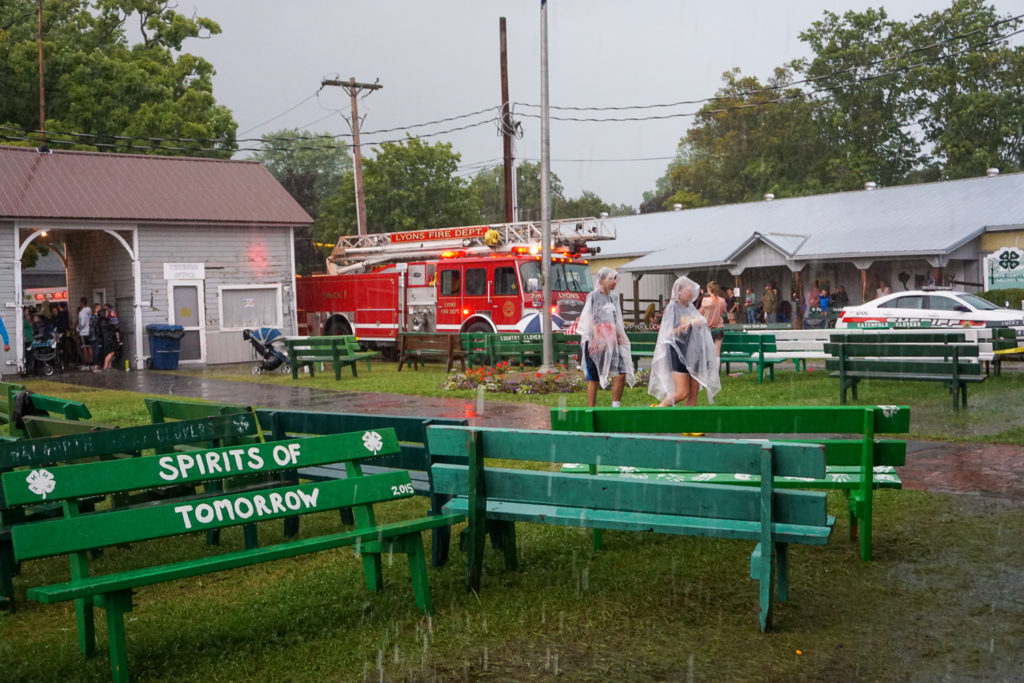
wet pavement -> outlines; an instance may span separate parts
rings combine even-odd
[[[480,411],[476,401],[397,394],[370,393],[291,386],[271,385],[156,372],[116,372],[101,373],[71,372],[44,379],[59,382],[108,389],[153,394],[202,398],[210,401],[273,408],[393,415],[420,415],[428,417],[466,418],[474,425],[531,429],[544,429],[549,427],[549,408],[545,406],[497,401],[488,397]],[[1024,445],[911,441],[908,445],[907,464],[898,471],[905,488],[945,493],[974,493],[1018,500],[1024,499]]]

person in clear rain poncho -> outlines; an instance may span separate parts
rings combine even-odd
[[[607,388],[610,382],[612,388],[612,407],[619,407],[625,383],[633,386],[635,380],[632,363],[630,343],[626,335],[621,312],[617,299],[612,293],[617,283],[617,272],[606,267],[599,270],[595,288],[587,297],[583,310],[577,323],[577,331],[580,335],[583,354],[581,367],[588,382],[588,406],[595,406],[598,387]]]
[[[713,398],[721,388],[718,357],[711,333],[703,316],[698,312],[693,303],[700,290],[699,284],[686,277],[679,277],[673,285],[671,300],[665,310],[660,328],[654,353],[648,390],[650,394],[661,401],[660,406],[672,406],[677,404],[696,405],[698,392],[702,385],[706,390],[709,403],[713,403]]]

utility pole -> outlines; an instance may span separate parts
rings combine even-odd
[[[363,190],[363,184],[361,162],[361,150],[359,134],[359,120],[357,108],[357,95],[362,89],[371,91],[380,89],[384,86],[377,83],[372,84],[356,82],[353,76],[347,82],[335,79],[323,79],[320,87],[329,86],[341,87],[348,92],[351,102],[351,119],[350,124],[353,137],[354,163],[356,190],[358,231],[360,236],[365,236],[367,232],[365,200]]]
[[[499,21],[500,43],[501,96],[502,100],[501,113],[501,120],[503,143],[504,171],[504,193],[505,223],[515,222],[513,197],[515,192],[515,185],[513,181],[514,163],[512,152],[512,137],[514,132],[510,109],[507,55],[506,18],[502,16]]]
[[[45,131],[45,104],[43,62],[42,12],[43,8],[43,0],[38,0],[37,7],[38,39],[38,60],[39,102],[39,111],[41,139],[41,148],[46,148]]]

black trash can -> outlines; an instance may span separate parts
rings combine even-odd
[[[181,339],[184,335],[183,327],[178,325],[158,324],[151,324],[146,326],[149,340],[152,368],[162,370],[176,370],[178,366]]]

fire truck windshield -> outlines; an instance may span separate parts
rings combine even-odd
[[[588,293],[592,290],[593,286],[590,272],[588,267],[582,264],[562,263],[551,263],[552,291],[564,291]],[[527,261],[521,265],[521,274],[524,284],[534,277],[540,283],[541,275],[541,265],[539,261]]]

